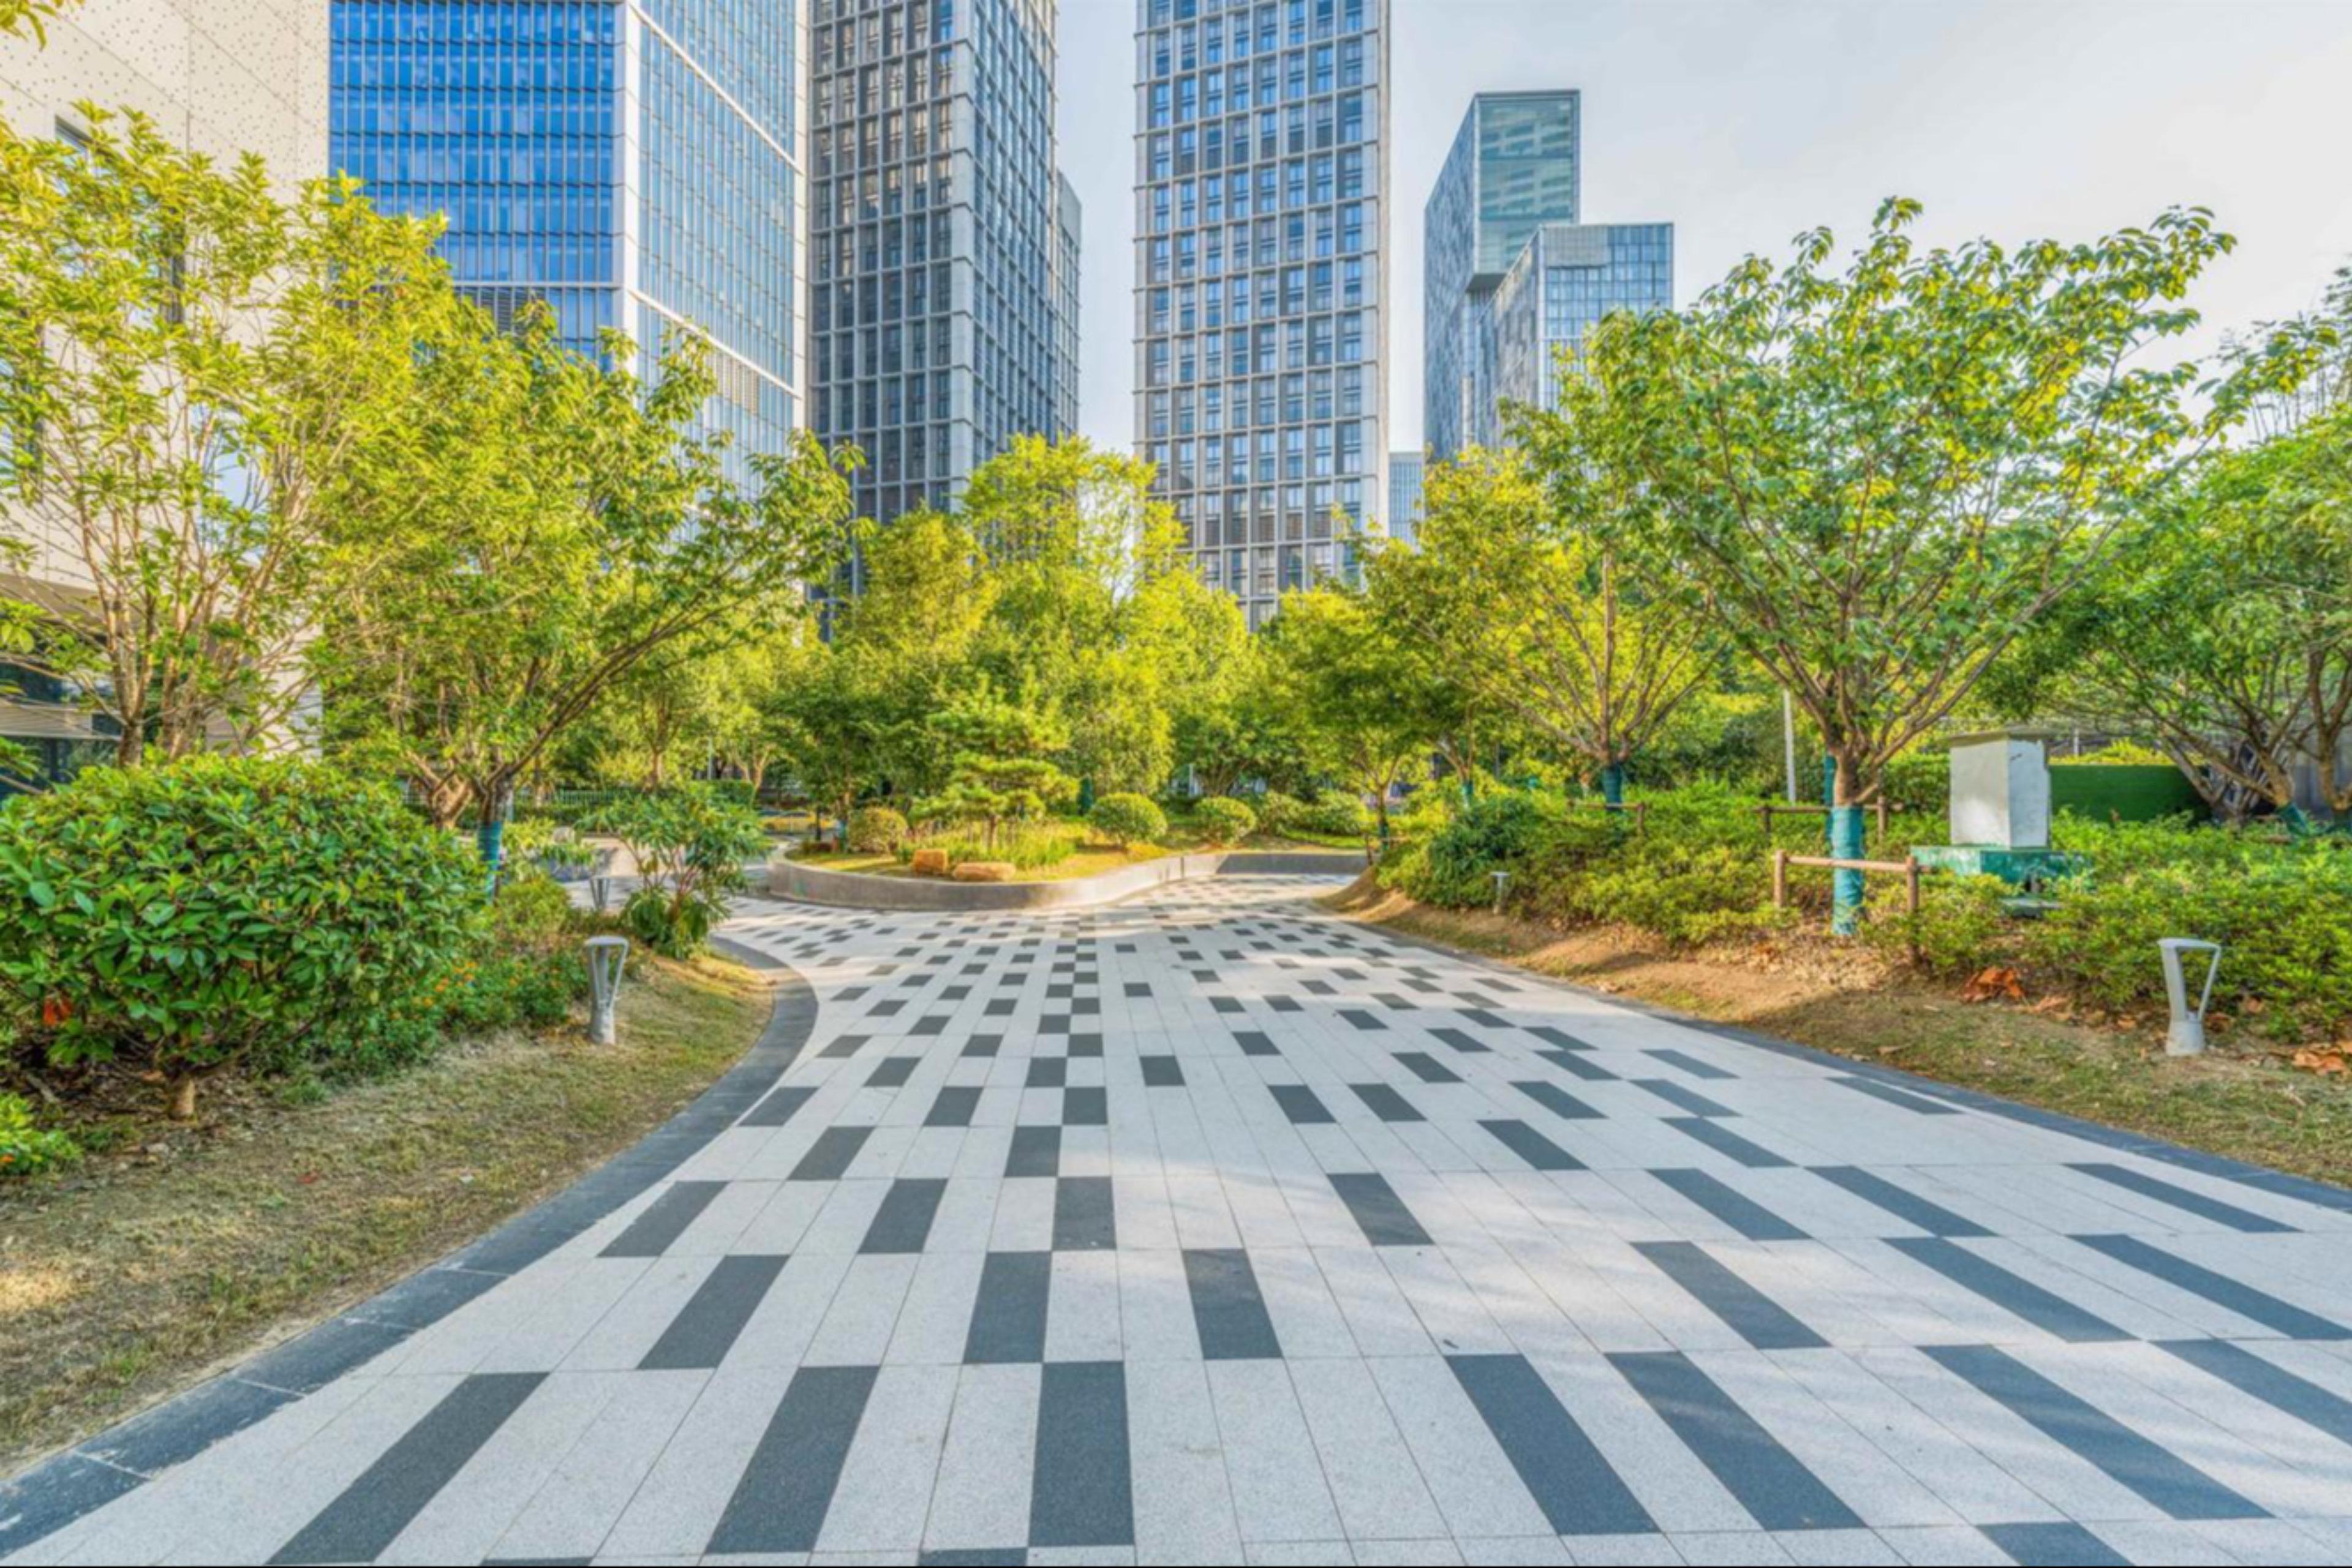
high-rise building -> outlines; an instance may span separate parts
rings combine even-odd
[[[1383,521],[1387,537],[1407,546],[1417,545],[1423,506],[1424,455],[1418,451],[1398,451],[1389,454],[1388,510]]]
[[[1189,552],[1203,579],[1239,596],[1254,626],[1273,614],[1284,592],[1355,571],[1355,537],[1386,502],[1390,0],[1138,0],[1136,363],[1137,444],[1183,524]]]
[[[1562,353],[1575,354],[1590,330],[1612,311],[1672,309],[1674,228],[1670,224],[1610,225],[1547,224],[1534,231],[1486,306],[1485,356],[1491,364],[1488,393],[1474,406],[1466,440],[1494,446],[1505,439],[1500,406],[1507,402],[1549,410],[1558,407]]]
[[[18,137],[79,136],[85,131],[79,104],[141,110],[171,141],[229,166],[247,152],[261,156],[281,197],[328,171],[328,22],[316,0],[87,0],[47,22],[45,45],[29,37],[0,37],[0,115]],[[0,735],[26,748],[37,763],[33,784],[59,782],[90,762],[112,759],[118,731],[51,674],[0,659]],[[31,552],[23,563],[0,563],[0,595],[62,611],[89,592],[90,574],[70,547],[71,531],[32,503],[1,501],[0,532],[23,541]],[[14,785],[0,775],[0,795]]]
[[[1474,97],[1424,210],[1424,441],[1433,458],[1443,460],[1482,437],[1473,433],[1483,411],[1495,407],[1494,370],[1483,318],[1495,292],[1537,230],[1545,225],[1578,222],[1580,179],[1580,95],[1574,89],[1481,93]]]
[[[606,330],[621,329],[642,349],[689,330],[710,344],[719,389],[704,416],[707,426],[733,432],[736,456],[779,450],[803,420],[804,0],[332,0],[332,165],[360,177],[383,209],[448,215],[444,248],[458,283],[504,321],[532,300],[549,305],[567,342],[593,353]]]
[[[1065,209],[1055,162],[1055,0],[812,0],[814,426],[829,444],[855,444],[867,458],[854,482],[859,511],[885,522],[910,510],[949,505],[974,468],[1022,434],[1060,435],[1066,427],[1056,336]]]
[[[1059,434],[1075,433],[1080,420],[1081,301],[1083,243],[1083,206],[1070,182],[1057,171],[1055,266],[1053,300],[1055,382],[1055,425]]]

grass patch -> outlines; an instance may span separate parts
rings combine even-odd
[[[2285,1051],[2242,1033],[2197,1058],[2167,1058],[2158,1034],[2095,1026],[2031,1005],[1962,1002],[1955,994],[1895,977],[1849,949],[1822,942],[1759,954],[1756,949],[1671,951],[1653,939],[1621,930],[1558,931],[1510,917],[1436,909],[1375,887],[1367,879],[1326,902],[1365,921],[1586,985],[1832,1052],[2310,1178],[2352,1187],[2352,1083],[2294,1068]]]
[[[772,1005],[768,983],[736,964],[708,958],[683,964],[651,959],[622,993],[620,1045],[592,1049],[576,1029],[541,1037],[511,1032],[457,1047],[412,1072],[330,1091],[224,1080],[206,1095],[204,1120],[189,1129],[120,1119],[87,1130],[108,1151],[62,1173],[0,1187],[0,1475],[196,1382],[216,1366],[350,1306],[555,1191],[668,1118],[738,1060],[764,1026]]]

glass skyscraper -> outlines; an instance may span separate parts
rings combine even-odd
[[[868,459],[854,483],[860,512],[886,522],[912,509],[948,506],[973,468],[1022,434],[1063,435],[1076,416],[1061,383],[1076,374],[1076,323],[1060,310],[1063,281],[1075,289],[1076,200],[1057,176],[1055,160],[1055,0],[812,0],[814,426],[829,444],[856,444]]]
[[[1494,291],[1486,311],[1491,390],[1475,405],[1466,439],[1490,447],[1505,439],[1500,405],[1507,401],[1549,410],[1558,407],[1561,353],[1577,352],[1589,331],[1612,311],[1672,309],[1674,229],[1670,224],[1637,225],[1546,225],[1537,229]]]
[[[1399,451],[1389,454],[1388,512],[1382,521],[1387,537],[1405,545],[1416,545],[1423,514],[1425,464],[1423,454],[1417,451]]]
[[[709,342],[719,387],[704,419],[735,435],[737,455],[779,450],[803,418],[803,0],[332,0],[330,164],[361,178],[383,209],[449,216],[444,248],[460,285],[504,321],[534,300],[550,305],[566,342],[593,353],[603,331],[618,327],[643,347],[690,330]]]
[[[1080,420],[1081,298],[1083,236],[1083,208],[1074,186],[1056,171],[1055,265],[1053,291],[1055,415],[1055,423],[1059,433],[1076,432]]]
[[[1580,179],[1580,95],[1574,89],[1478,94],[1474,98],[1427,203],[1424,215],[1424,440],[1432,457],[1443,461],[1478,437],[1471,433],[1479,411],[1494,405],[1493,364],[1483,318],[1492,296],[1536,232],[1545,225],[1578,222]]]
[[[1240,597],[1254,626],[1264,624],[1286,591],[1355,572],[1355,534],[1385,506],[1390,0],[1137,0],[1137,443],[1182,522],[1190,554],[1204,580]]]

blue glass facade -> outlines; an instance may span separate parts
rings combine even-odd
[[[688,329],[709,341],[719,384],[705,424],[734,434],[737,455],[781,449],[800,419],[802,233],[797,76],[802,58],[800,0],[333,0],[330,164],[361,178],[386,210],[448,215],[444,247],[459,284],[504,321],[532,300],[551,305],[566,342],[592,353],[605,329],[619,328],[645,345]]]
[[[1024,434],[1062,435],[1074,424],[1074,392],[1063,396],[1065,348],[1074,383],[1076,328],[1057,309],[1066,252],[1076,253],[1075,197],[1066,212],[1055,161],[1055,0],[813,0],[813,426],[829,444],[855,444],[869,459],[854,481],[860,511],[884,522],[913,509],[950,505],[973,468]]]
[[[1389,0],[1138,0],[1136,443],[1183,525],[1192,559],[1203,580],[1240,597],[1254,626],[1271,616],[1283,593],[1352,571],[1351,534],[1386,504]]]
[[[1476,438],[1470,429],[1495,402],[1491,352],[1483,318],[1494,292],[1534,234],[1544,225],[1578,222],[1580,182],[1580,96],[1574,90],[1477,94],[1459,130],[1424,211],[1424,440],[1432,455],[1442,460]]]
[[[1558,406],[1559,380],[1592,327],[1613,311],[1672,309],[1674,231],[1670,224],[1549,226],[1537,229],[1493,295],[1486,312],[1492,364],[1492,395],[1479,404],[1467,438],[1477,445],[1495,446],[1504,439],[1502,405],[1513,403],[1550,410]]]
[[[1389,503],[1384,521],[1387,537],[1395,542],[1409,546],[1417,544],[1423,513],[1425,460],[1423,453],[1400,451],[1390,455]]]

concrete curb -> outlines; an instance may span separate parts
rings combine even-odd
[[[1230,876],[1356,876],[1365,868],[1361,856],[1351,852],[1244,852],[1175,855],[1087,878],[1046,882],[961,883],[943,879],[885,877],[828,870],[784,858],[770,863],[766,890],[774,899],[827,907],[908,912],[979,912],[1079,908],[1113,903],[1176,881]]]

